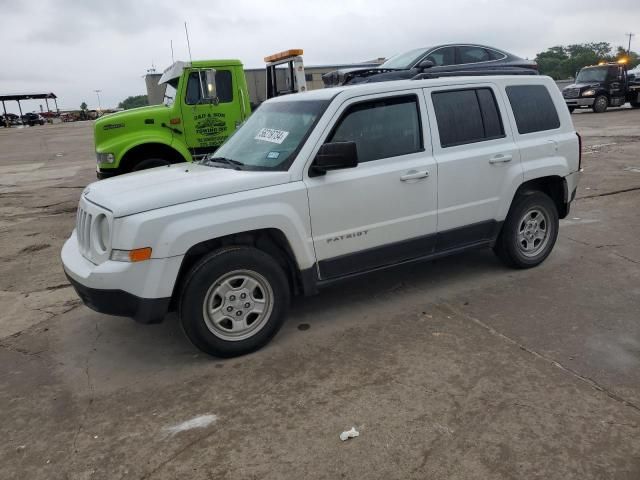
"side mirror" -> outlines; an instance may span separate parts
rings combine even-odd
[[[321,146],[317,154],[311,167],[312,172],[315,176],[324,175],[327,171],[341,169],[357,167],[358,163],[357,152],[357,147],[355,142],[335,142],[333,143],[326,143]]]
[[[418,64],[418,68],[422,70],[430,68],[436,65],[435,64],[432,60],[423,60]]]
[[[204,85],[201,85],[202,95],[204,100],[210,101],[214,103],[217,103],[216,76],[216,70],[214,69],[204,70]],[[202,75],[200,75],[201,83],[202,81]]]

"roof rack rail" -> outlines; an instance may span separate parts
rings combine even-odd
[[[519,69],[484,69],[457,71],[435,72],[432,73],[428,72],[418,74],[411,78],[411,80],[431,79],[442,77],[474,76],[485,76],[508,75],[539,75],[538,71],[531,69],[518,68]]]

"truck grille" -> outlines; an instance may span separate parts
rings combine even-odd
[[[77,211],[76,228],[78,243],[81,254],[87,258],[90,256],[91,248],[91,226],[93,215],[89,213],[80,206],[79,206]]]
[[[563,97],[566,98],[578,98],[580,94],[580,89],[578,88],[572,88],[570,89],[565,89],[563,92]]]

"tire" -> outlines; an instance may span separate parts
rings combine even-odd
[[[186,335],[195,346],[204,352],[217,357],[233,357],[250,353],[266,345],[280,329],[286,317],[290,299],[290,288],[285,272],[273,258],[260,250],[250,247],[225,247],[206,256],[194,266],[188,274],[180,294],[178,312],[181,324]]]
[[[494,250],[498,257],[508,266],[521,269],[535,267],[544,261],[551,252],[556,242],[559,228],[559,219],[556,206],[552,199],[544,193],[539,191],[532,191],[519,194],[515,197],[496,243]]]
[[[592,108],[595,113],[604,113],[607,109],[609,105],[609,101],[607,97],[604,95],[598,95],[595,99]]]
[[[568,107],[569,112],[572,113],[573,113],[576,107]]]
[[[135,163],[131,170],[133,172],[153,168],[163,166],[168,166],[172,163],[168,160],[160,158],[146,158],[148,159],[143,159]]]

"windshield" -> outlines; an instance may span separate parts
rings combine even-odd
[[[421,48],[398,54],[391,57],[386,61],[380,65],[380,68],[405,69],[409,69],[420,59],[426,54],[429,49],[427,48]]]
[[[579,73],[576,79],[576,83],[602,82],[604,82],[606,79],[608,68],[604,67],[605,68],[594,68],[582,69]]]
[[[163,102],[165,106],[172,106],[175,100],[178,82],[180,78],[175,78],[165,83],[165,89],[164,98]]]
[[[328,104],[330,100],[318,101],[312,100],[304,101],[284,101],[262,104],[230,138],[214,153],[209,156],[205,163],[221,158],[234,162],[241,162],[241,168],[263,170],[287,170],[309,134]]]

